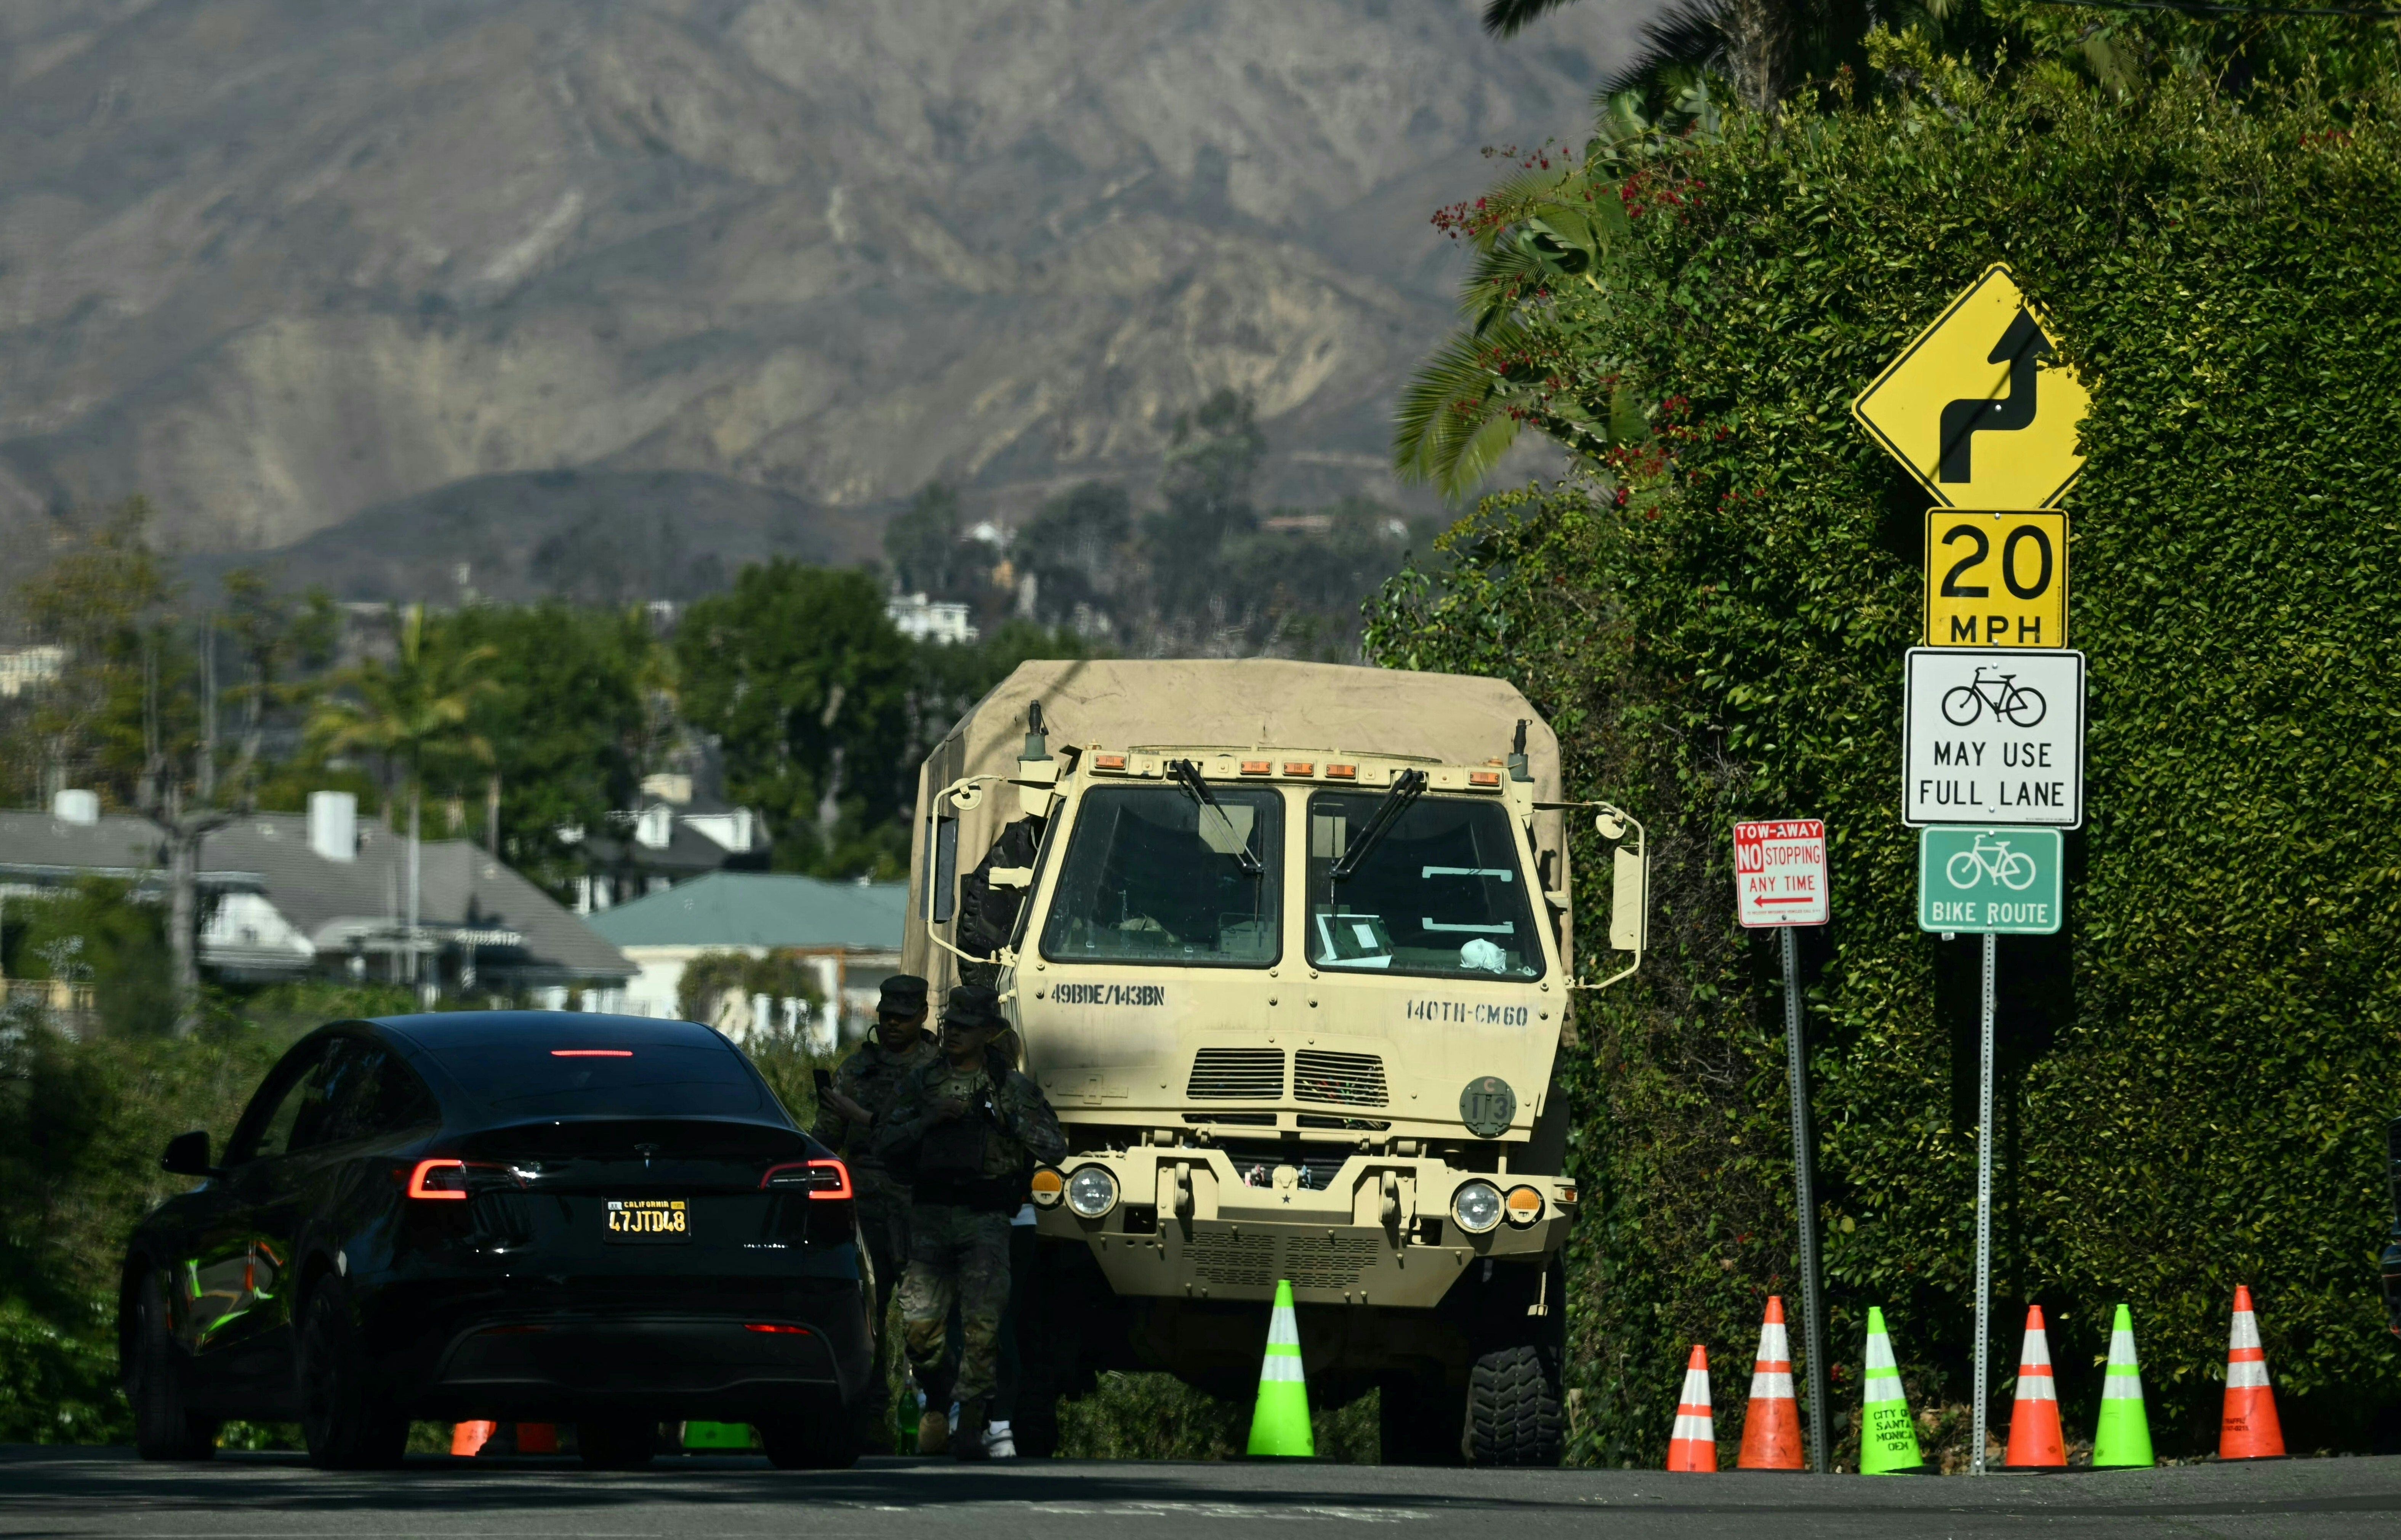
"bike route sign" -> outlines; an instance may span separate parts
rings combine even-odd
[[[1918,647],[1908,652],[1905,669],[1903,823],[1915,828],[1935,825],[2020,825],[2074,828],[2081,825],[2086,658],[2080,652]]]
[[[1740,821],[1734,825],[1738,922],[1747,928],[1825,925],[1831,920],[1825,828],[1821,819]]]
[[[2051,934],[2062,928],[2062,834],[2051,828],[1928,828],[1921,832],[1918,923],[1923,931],[1944,933]]]

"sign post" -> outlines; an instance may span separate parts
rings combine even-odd
[[[1962,931],[1981,932],[1980,1042],[1975,1276],[1976,1300],[1971,1474],[1983,1474],[1989,1354],[1996,953],[1999,934],[2051,934],[2062,928],[2063,837],[2056,828],[1924,828],[1920,833],[1919,928],[1949,937]]]
[[[1816,818],[1739,822],[1735,827],[1738,918],[1746,928],[1775,928],[1780,933],[1797,1209],[1804,1347],[1809,1388],[1808,1414],[1811,1468],[1821,1475],[1829,1469],[1828,1409],[1831,1396],[1829,1368],[1823,1347],[1819,1248],[1814,1198],[1814,1138],[1810,1121],[1796,927],[1831,921],[1824,824]]]

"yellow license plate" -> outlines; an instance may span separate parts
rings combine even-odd
[[[611,1243],[668,1244],[687,1242],[691,1237],[691,1206],[687,1200],[605,1200],[605,1240]]]

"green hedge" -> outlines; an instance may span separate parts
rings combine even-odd
[[[1687,1344],[1711,1346],[1722,1415],[1738,1418],[1763,1294],[1798,1291],[1773,950],[1733,927],[1729,822],[1742,816],[1823,816],[1832,832],[1835,924],[1810,941],[1810,1004],[1838,1415],[1854,1412],[1865,1307],[1884,1304],[1920,1408],[1967,1398],[1973,1185],[1975,946],[1914,930],[1914,836],[1898,822],[1900,655],[1917,639],[1925,497],[1847,418],[1848,400],[1988,262],[2008,260],[2093,392],[2086,476],[2072,497],[2072,637],[2092,659],[2087,829],[2071,835],[2065,934],[2003,942],[1996,1382],[2007,1396],[2023,1300],[2046,1306],[2070,1431],[2091,1429],[2111,1304],[2133,1304],[2162,1453],[2214,1449],[2230,1293],[2248,1282],[2295,1448],[2363,1447],[2401,1400],[2401,1354],[2383,1327],[2373,1261],[2386,1225],[2380,1126],[2401,1108],[2401,858],[2394,854],[2401,690],[2386,662],[2401,527],[2401,167],[2393,89],[2340,100],[2260,89],[2236,99],[2193,71],[2116,101],[2038,73],[2008,87],[1920,56],[1909,92],[1866,109],[1794,110],[1780,132],[1749,120],[1666,147],[1651,166],[1624,266],[1601,292],[1562,294],[1560,327],[1598,339],[1588,375],[1647,402],[1653,440],[1557,487],[1495,499],[1446,537],[1451,573],[1397,579],[1380,599],[1369,643],[1384,663],[1513,678],[1561,728],[1578,793],[1625,797],[1654,821],[1657,950],[1639,984],[1587,1005],[1571,1069],[1581,1105],[1575,1156],[1601,1200],[1576,1244],[1576,1453],[1607,1464],[1660,1457]]]

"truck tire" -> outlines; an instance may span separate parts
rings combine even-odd
[[[1468,1438],[1474,1464],[1480,1466],[1557,1466],[1563,1452],[1565,1420],[1557,1356],[1535,1346],[1522,1345],[1496,1349],[1479,1355],[1471,1368],[1468,1406]]]

